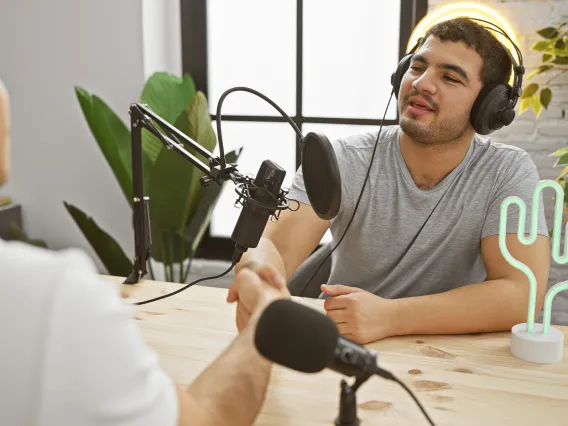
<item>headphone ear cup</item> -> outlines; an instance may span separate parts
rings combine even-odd
[[[406,54],[400,61],[395,72],[391,76],[391,83],[396,98],[398,99],[398,95],[401,83],[401,79],[408,69],[413,55],[411,54]]]
[[[499,129],[505,125],[509,125],[514,117],[514,110],[512,116],[508,107],[510,102],[511,86],[504,84],[491,84],[482,88],[473,105],[470,115],[470,121],[476,133],[483,135],[487,135],[494,131]]]

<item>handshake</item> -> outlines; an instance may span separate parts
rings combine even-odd
[[[239,332],[250,324],[253,328],[265,307],[269,305],[273,300],[284,298],[292,298],[287,288],[285,279],[281,272],[271,265],[248,262],[238,270],[234,279],[229,288],[227,298],[227,302],[232,303],[237,303],[236,316],[236,324]]]

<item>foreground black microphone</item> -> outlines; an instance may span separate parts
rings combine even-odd
[[[257,325],[255,337],[255,344],[260,354],[272,361],[289,368],[306,373],[315,373],[327,368],[347,376],[356,376],[367,373],[377,373],[377,364],[376,353],[340,336],[336,326],[330,319],[313,309],[289,300],[277,300],[269,305],[261,316]]]
[[[352,389],[346,388],[350,393],[344,393],[345,386],[342,382],[342,397],[339,416],[335,424],[359,424],[356,418],[356,408],[354,392],[370,375],[375,374],[398,383],[410,394],[430,424],[435,425],[418,400],[408,387],[390,372],[377,366],[377,353],[340,336],[336,326],[331,319],[316,310],[290,300],[281,299],[273,302],[264,310],[257,324],[255,334],[255,345],[260,354],[269,360],[288,368],[306,373],[315,373],[327,368],[344,375],[358,377]]]

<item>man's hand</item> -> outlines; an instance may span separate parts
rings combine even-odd
[[[275,267],[267,265],[255,265],[254,268],[242,268],[236,275],[229,288],[227,299],[228,303],[238,302],[236,313],[236,321],[238,330],[240,331],[247,326],[252,317],[254,322],[266,306],[272,301],[281,298],[290,298],[290,294],[286,286],[285,280]]]
[[[396,323],[395,312],[395,304],[393,300],[385,299],[358,288],[341,285],[322,285],[321,290],[330,297],[323,303],[327,316],[335,322],[341,335],[360,344],[364,344],[394,335]]]

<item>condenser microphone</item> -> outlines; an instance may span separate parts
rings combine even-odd
[[[289,200],[281,189],[286,173],[284,169],[277,164],[269,160],[264,160],[254,180],[241,185],[243,193],[241,198],[243,207],[232,234],[231,238],[235,244],[235,251],[232,262],[238,262],[244,252],[251,248],[257,247],[269,219],[277,211],[288,205]],[[320,218],[328,220],[333,219],[338,213],[341,203],[341,178],[336,156],[329,139],[321,133],[310,132],[300,140],[302,175],[305,188],[310,204]]]
[[[357,376],[365,374],[377,374],[382,375],[377,365],[377,356],[375,352],[340,336],[336,326],[331,319],[313,309],[290,300],[280,299],[270,304],[265,310],[259,319],[255,334],[255,345],[260,354],[269,360],[288,368],[305,373],[315,373],[327,368],[346,376]]]
[[[236,243],[236,256],[240,256],[244,251],[257,246],[270,216],[274,214],[280,203],[281,195],[281,188],[286,172],[286,171],[275,163],[269,160],[265,160],[261,165],[257,174],[252,184],[248,184],[244,189],[246,197],[243,202],[243,207],[232,234],[231,239]]]

